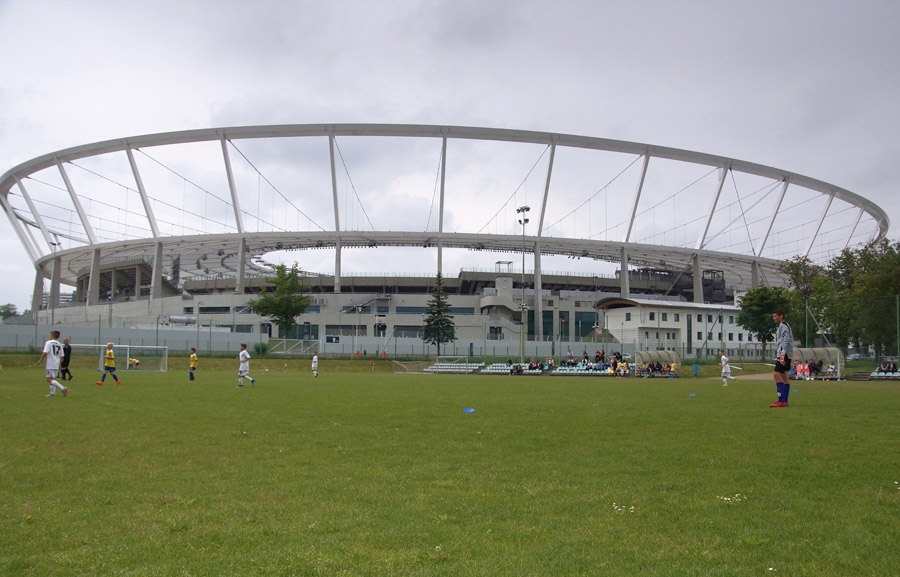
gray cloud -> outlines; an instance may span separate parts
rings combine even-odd
[[[878,0],[828,5],[810,1],[730,3],[644,1],[632,3],[506,1],[332,2],[182,2],[124,3],[107,1],[33,3],[13,0],[0,3],[0,51],[17,56],[0,60],[0,163],[3,171],[17,163],[63,147],[136,134],[212,126],[291,123],[381,122],[477,125],[543,130],[639,141],[724,155],[783,168],[835,183],[876,201],[900,224],[897,202],[900,113],[900,44],[894,28],[900,19],[898,3]],[[380,225],[405,206],[415,229],[427,226],[438,150],[432,143],[403,142],[375,152],[341,140],[352,178],[364,200],[392,190],[396,197],[367,207]],[[284,191],[321,188],[321,145],[294,142],[274,152],[270,143],[241,144],[251,161],[269,160],[261,169]],[[0,288],[0,301],[27,307],[33,273],[6,219],[0,225],[7,277],[23,279]],[[457,144],[448,160],[474,171],[465,184],[491,187],[496,199],[511,194],[536,158],[530,151],[510,161],[508,178],[479,182],[478,161]],[[592,194],[610,177],[608,172],[559,174],[559,186],[575,196]],[[475,230],[488,219],[465,214],[466,196],[448,211],[448,226]],[[378,172],[390,155],[403,155],[415,169],[404,177]],[[491,267],[496,256],[465,254],[458,260]],[[426,250],[404,261],[411,266],[434,266]],[[329,223],[329,207],[307,206],[323,224]],[[540,176],[527,184],[528,201],[538,196]],[[553,206],[554,219],[566,214],[568,206]]]

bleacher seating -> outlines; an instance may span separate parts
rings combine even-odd
[[[438,374],[467,374],[476,372],[484,367],[484,363],[436,363],[424,369],[424,372]]]
[[[608,370],[589,369],[579,366],[572,367],[559,367],[553,370],[551,374],[555,376],[590,376],[613,377],[617,376],[615,373]],[[634,364],[629,363],[628,377],[634,375]]]
[[[873,371],[870,375],[870,379],[875,380],[900,380],[900,372],[883,372]]]
[[[493,374],[497,375],[502,374],[508,375],[511,374],[511,366],[504,363],[494,363],[481,370],[481,374]],[[530,370],[523,368],[521,375],[539,375],[543,374],[543,370],[539,369],[535,370]]]

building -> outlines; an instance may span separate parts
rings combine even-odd
[[[15,166],[0,176],[0,204],[36,269],[31,302],[39,323],[118,327],[208,327],[210,349],[214,333],[270,335],[272,327],[247,311],[247,302],[265,286],[274,261],[301,260],[313,300],[292,335],[325,345],[352,344],[340,352],[387,350],[389,339],[417,339],[433,277],[441,271],[461,339],[486,353],[522,338],[538,356],[587,341],[639,348],[678,347],[694,350],[702,343],[745,343],[732,323],[695,320],[730,315],[735,290],[787,283],[778,265],[797,254],[822,261],[851,244],[885,235],[889,225],[885,211],[858,194],[800,174],[720,156],[646,144],[564,134],[460,126],[329,124],[231,127],[145,135],[94,143],[50,153]],[[385,273],[348,273],[348,253],[378,254],[381,249],[406,251],[410,256],[391,260]],[[801,228],[779,209],[795,197],[821,217]],[[357,167],[340,150],[358,145],[356,158],[376,158]],[[522,192],[530,178],[533,204],[525,204]],[[75,289],[70,303],[59,296],[66,285]],[[400,175],[377,172],[396,161]],[[439,159],[437,167],[416,165],[425,157]],[[656,300],[656,310],[642,301],[653,295],[669,298]],[[366,189],[352,178],[354,170],[365,177]]]

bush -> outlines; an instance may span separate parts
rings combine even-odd
[[[260,342],[261,343],[255,343],[253,347],[255,353],[257,357],[265,357],[269,349],[268,343],[264,343]]]

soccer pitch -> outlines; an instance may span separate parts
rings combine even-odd
[[[769,409],[775,386],[769,381],[743,381],[724,388],[718,378],[643,379],[428,375],[330,371],[326,360],[314,380],[306,365],[285,372],[251,370],[257,386],[237,389],[236,370],[200,370],[192,383],[186,370],[163,373],[122,372],[122,386],[94,386],[95,375],[83,370],[70,385],[70,397],[47,398],[42,369],[7,368],[0,376],[3,442],[0,446],[0,575],[246,576],[251,575],[419,575],[423,576],[696,575],[893,575],[900,566],[900,461],[899,384],[882,382],[794,383],[790,409]]]

